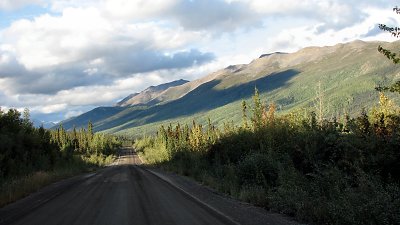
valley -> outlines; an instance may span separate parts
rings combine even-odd
[[[65,128],[70,129],[74,126],[78,127],[85,127],[89,121],[93,122],[95,131],[124,135],[140,136],[146,133],[154,133],[161,124],[189,123],[194,119],[199,122],[205,124],[209,117],[212,122],[221,126],[225,122],[240,123],[240,105],[242,100],[250,100],[255,88],[260,91],[263,101],[267,104],[276,103],[278,113],[285,113],[298,110],[315,111],[318,87],[320,83],[320,92],[323,92],[324,114],[325,118],[339,117],[347,113],[351,115],[358,115],[363,107],[368,109],[378,102],[378,95],[374,88],[391,82],[398,77],[400,69],[389,62],[376,50],[379,43],[390,48],[395,48],[399,46],[400,42],[387,43],[355,41],[353,42],[324,47],[309,47],[293,53],[274,53],[264,55],[248,64],[230,66],[199,79],[190,82],[176,81],[171,83],[149,88],[138,94],[132,94],[114,107],[100,107],[72,119],[61,122]],[[398,100],[398,95],[389,95]]]

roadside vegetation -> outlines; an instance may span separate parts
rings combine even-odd
[[[400,224],[400,107],[382,91],[388,91],[400,94],[399,81],[392,84],[375,87],[379,92],[379,103],[368,110],[362,109],[356,116],[353,109],[350,114],[346,108],[361,108],[357,102],[349,102],[342,115],[328,117],[321,83],[317,84],[314,110],[300,109],[284,114],[276,115],[277,107],[274,103],[268,105],[260,98],[257,88],[251,103],[242,102],[242,124],[226,123],[220,128],[209,120],[208,125],[204,126],[193,121],[192,125],[172,124],[166,127],[161,126],[156,135],[144,137],[136,141],[134,146],[140,153],[146,163],[177,172],[195,179],[233,197],[279,212],[293,216],[299,220],[313,224]],[[399,56],[391,50],[379,46],[377,50],[395,64],[400,63]],[[399,28],[380,24],[379,28],[390,33],[396,37],[400,36]],[[396,7],[392,10],[400,15],[400,9]],[[351,88],[358,83],[351,83]]]
[[[194,121],[192,125],[161,126],[156,136],[148,136],[136,141],[135,146],[147,163],[165,168],[196,179],[222,192],[266,208],[294,216],[299,220],[319,224],[400,224],[400,108],[381,92],[379,104],[367,113],[364,109],[358,117],[352,118],[347,114],[342,118],[325,118],[313,112],[298,111],[279,116],[275,114],[275,104],[264,105],[256,90],[252,105],[242,102],[242,125],[224,124],[224,129],[218,129],[210,122],[204,127]]]
[[[29,118],[29,111],[25,110],[22,117],[20,112],[14,109],[11,109],[6,112],[0,110],[0,207],[16,200],[54,181],[74,175],[83,172],[92,170],[110,163],[114,160],[114,154],[120,145],[119,140],[115,137],[103,134],[94,134],[92,130],[92,126],[89,122],[88,129],[73,130],[72,132],[68,132],[60,126],[57,130],[50,131],[43,128],[35,128]]]

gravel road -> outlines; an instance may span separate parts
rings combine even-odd
[[[182,181],[175,177],[140,166],[141,162],[132,149],[124,149],[117,161],[112,165],[95,173],[86,174],[55,183],[21,200],[0,209],[0,225],[6,224],[53,225],[61,225],[86,224],[112,225],[137,224],[141,225],[158,224],[194,224],[211,224],[215,225],[222,224],[244,224],[242,218],[234,218],[238,213],[232,216],[229,215],[233,208],[242,212],[240,204],[227,199],[212,200],[223,209],[215,207],[193,195],[182,186]],[[269,216],[251,208],[256,218],[251,218],[255,224],[294,224],[294,222],[278,216],[278,221],[275,215]],[[184,179],[184,184],[188,183],[192,186],[200,186],[192,182]],[[203,188],[201,195],[207,195],[208,191]],[[250,212],[246,212],[244,217],[249,217]],[[218,194],[209,191],[210,196]],[[249,206],[242,207],[249,211]],[[217,201],[223,201],[222,206]],[[226,208],[228,213],[223,212]],[[224,204],[229,206],[224,208]]]

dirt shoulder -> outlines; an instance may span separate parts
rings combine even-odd
[[[211,208],[226,216],[239,224],[246,225],[266,225],[270,224],[277,225],[296,225],[300,224],[289,217],[277,213],[273,213],[259,207],[254,206],[250,204],[239,201],[223,195],[210,188],[200,184],[192,179],[178,175],[174,173],[155,168],[146,168],[157,176],[173,185],[207,205]]]

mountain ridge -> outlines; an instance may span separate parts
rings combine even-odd
[[[128,106],[141,105],[148,104],[154,102],[153,100],[156,98],[169,88],[177,86],[190,82],[186,80],[180,79],[171,82],[165,83],[155,86],[151,86],[147,88],[139,93],[135,93],[131,94],[123,99],[123,100],[119,101],[116,105],[121,107]]]
[[[196,80],[168,88],[159,93],[145,104],[141,104],[122,107],[119,111],[112,108],[107,109],[106,116],[93,120],[96,131],[102,131],[112,133],[130,133],[146,129],[150,132],[155,130],[155,126],[164,123],[182,121],[190,121],[190,118],[197,118],[205,123],[207,117],[216,118],[217,121],[240,121],[240,100],[250,100],[255,86],[259,89],[263,97],[268,101],[273,101],[277,103],[279,111],[283,112],[299,108],[312,108],[315,97],[315,88],[318,81],[322,81],[324,88],[326,88],[327,102],[330,114],[339,113],[346,106],[351,113],[357,112],[363,107],[368,107],[376,100],[374,88],[377,84],[395,79],[400,70],[396,68],[376,51],[378,44],[390,46],[400,46],[399,42],[373,42],[355,41],[347,43],[341,43],[333,46],[317,47],[307,47],[293,53],[281,54],[272,53],[256,59],[247,64],[232,65],[209,74]],[[63,126],[68,128],[78,124],[82,126],[87,124],[79,122],[84,118],[79,116]],[[88,118],[92,112],[87,112],[83,117]],[[345,101],[352,103],[351,107],[344,104]]]

